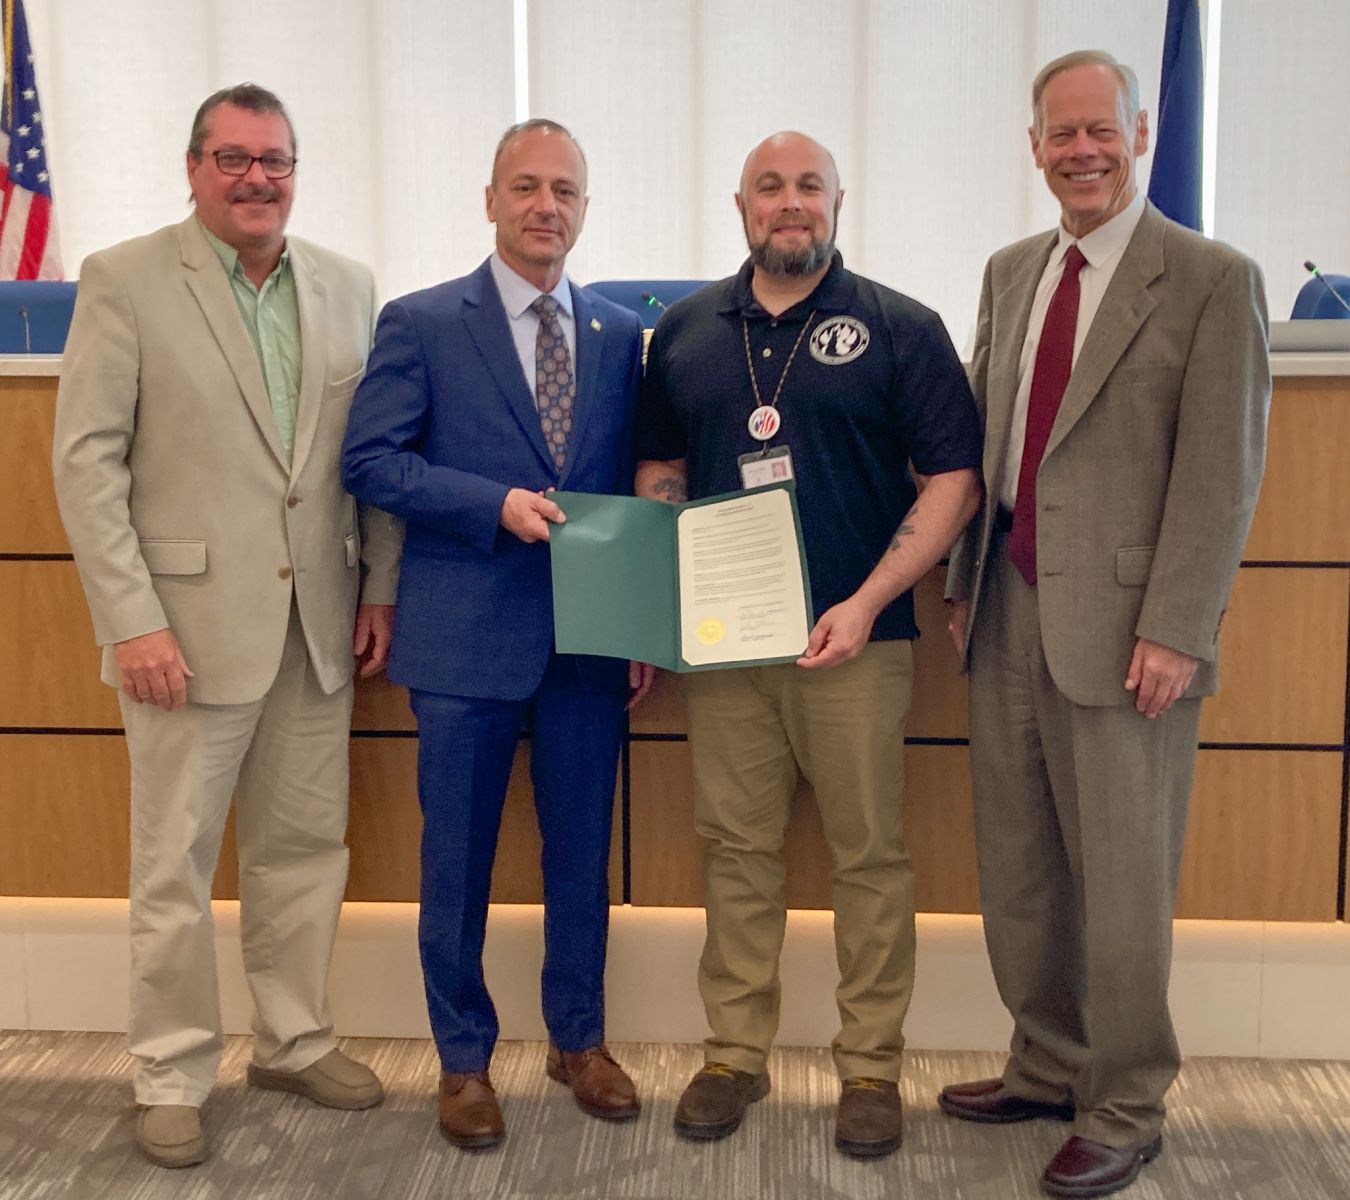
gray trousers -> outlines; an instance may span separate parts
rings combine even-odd
[[[999,992],[1016,1023],[1004,1082],[1017,1095],[1077,1106],[1076,1134],[1118,1148],[1149,1142],[1162,1127],[1165,1094],[1177,1074],[1180,1056],[1167,1002],[1172,946],[1172,914],[1197,743],[1199,700],[1181,700],[1155,721],[1138,714],[1122,685],[1120,705],[1088,708],[1074,704],[1055,687],[1041,643],[1037,596],[996,544],[971,645],[970,728],[977,850],[986,939]]]

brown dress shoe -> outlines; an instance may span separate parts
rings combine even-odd
[[[682,1094],[674,1116],[674,1129],[680,1136],[700,1140],[711,1140],[726,1137],[738,1128],[749,1105],[767,1095],[770,1089],[768,1072],[754,1074],[738,1071],[722,1063],[708,1063],[696,1074]]]
[[[1035,1100],[1020,1096],[1008,1090],[1001,1078],[950,1085],[944,1088],[939,1096],[939,1104],[943,1111],[952,1116],[974,1122],[994,1124],[1014,1123],[1040,1118],[1070,1121],[1075,1118],[1074,1104],[1058,1104]]]
[[[587,1115],[608,1120],[628,1120],[637,1116],[640,1108],[634,1083],[602,1043],[578,1052],[565,1052],[550,1043],[546,1063],[546,1071],[549,1077],[571,1088],[577,1104]]]
[[[504,1136],[504,1122],[487,1071],[472,1073],[442,1072],[439,1091],[438,1118],[441,1132],[454,1145],[467,1149],[482,1149],[497,1144]]]
[[[1115,1148],[1075,1135],[1068,1139],[1048,1164],[1042,1179],[1043,1189],[1053,1195],[1067,1197],[1094,1197],[1109,1194],[1126,1187],[1135,1180],[1143,1166],[1159,1156],[1164,1148],[1161,1134],[1143,1146]]]
[[[859,1158],[881,1157],[890,1154],[900,1146],[902,1138],[902,1106],[896,1082],[871,1078],[857,1077],[844,1080],[836,1118],[835,1146],[843,1152]]]

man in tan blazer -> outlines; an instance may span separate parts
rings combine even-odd
[[[355,504],[339,485],[338,456],[351,397],[364,367],[375,310],[372,274],[361,265],[284,234],[294,190],[295,139],[288,115],[272,93],[248,83],[216,93],[199,108],[186,157],[195,212],[183,222],[85,259],[58,394],[53,464],[59,503],[103,654],[103,680],[119,689],[131,766],[131,1051],[137,1060],[138,1139],[151,1160],[169,1167],[200,1162],[207,1152],[197,1111],[214,1083],[222,1044],[209,893],[232,794],[236,807],[243,955],[255,1006],[251,1085],[296,1092],[337,1108],[363,1108],[383,1098],[376,1076],[335,1049],[325,978],[346,879],[347,756],[354,652],[364,675],[382,667],[390,635],[400,528],[383,513],[364,512],[365,547]]]
[[[987,941],[998,987],[1016,1025],[1003,1077],[947,1087],[939,1100],[949,1115],[993,1124],[1046,1116],[1073,1122],[1073,1134],[1048,1165],[1042,1185],[1054,1195],[1101,1195],[1127,1185],[1162,1148],[1163,1098],[1180,1064],[1167,1002],[1172,911],[1196,747],[1200,697],[1215,692],[1218,629],[1249,526],[1263,469],[1270,384],[1263,284],[1250,259],[1166,220],[1137,193],[1133,162],[1148,146],[1134,72],[1096,51],[1065,56],[1044,68],[1033,85],[1032,152],[1061,208],[1061,228],[998,251],[986,268],[971,377],[985,423],[986,508],[953,552],[948,584],[952,633],[970,671],[971,745],[978,857]]]

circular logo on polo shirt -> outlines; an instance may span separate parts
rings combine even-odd
[[[826,365],[842,365],[852,362],[862,355],[870,343],[870,334],[864,323],[852,316],[842,315],[829,318],[820,324],[812,334],[809,345],[812,358]]]

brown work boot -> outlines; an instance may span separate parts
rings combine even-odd
[[[768,1071],[755,1074],[739,1071],[720,1063],[707,1063],[693,1078],[682,1094],[674,1116],[674,1127],[677,1134],[690,1139],[713,1140],[727,1136],[739,1128],[749,1104],[766,1096],[771,1088]]]
[[[627,1120],[637,1116],[640,1108],[634,1083],[609,1052],[607,1046],[602,1043],[578,1052],[561,1051],[557,1046],[550,1044],[546,1062],[546,1071],[549,1077],[571,1088],[578,1106],[589,1115],[606,1120]]]
[[[438,1118],[441,1132],[454,1145],[467,1149],[482,1149],[497,1144],[504,1136],[504,1122],[487,1071],[469,1073],[443,1072],[440,1080]]]
[[[881,1157],[890,1154],[900,1146],[902,1138],[902,1106],[897,1084],[893,1081],[862,1077],[854,1077],[843,1080],[836,1121],[835,1146],[843,1152],[859,1158]]]

